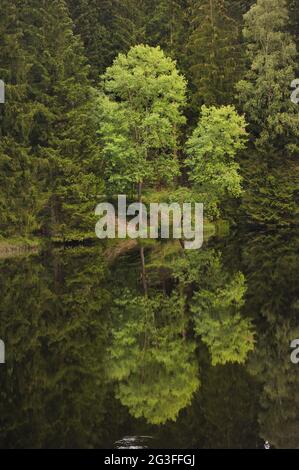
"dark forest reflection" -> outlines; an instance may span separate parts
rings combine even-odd
[[[299,337],[298,248],[298,233],[263,234],[248,233],[220,240],[214,239],[197,252],[183,252],[178,244],[158,244],[145,252],[148,292],[144,296],[139,254],[121,257],[113,266],[108,267],[100,247],[47,251],[42,256],[0,261],[0,337],[4,339],[7,347],[7,364],[1,368],[0,411],[0,447],[109,447],[126,435],[150,435],[155,437],[155,445],[181,448],[260,447],[266,439],[274,447],[298,447],[299,385],[298,367],[290,362],[290,341]]]

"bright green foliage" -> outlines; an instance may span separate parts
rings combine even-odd
[[[212,365],[225,364],[229,362],[240,363],[244,363],[247,357],[248,353],[254,349],[254,337],[252,331],[252,326],[250,320],[241,316],[240,310],[244,303],[244,295],[246,290],[244,282],[244,277],[240,272],[224,287],[218,288],[214,291],[203,290],[196,293],[193,299],[191,310],[195,317],[195,330],[202,340],[208,346],[212,360]]]
[[[221,255],[212,249],[208,249],[197,252],[188,253],[185,257],[175,260],[172,273],[182,297],[186,299],[185,311],[191,310],[194,320],[196,333],[208,347],[213,365],[230,363],[244,363],[250,351],[254,350],[254,330],[251,320],[242,314],[241,310],[245,302],[244,297],[246,292],[245,277],[240,271],[233,275],[224,270]]]
[[[103,157],[105,165],[105,174],[110,186],[113,191],[140,188],[144,184],[170,182],[179,174],[179,167],[177,159],[178,137],[178,127],[186,121],[182,115],[181,109],[185,102],[185,92],[186,84],[184,78],[180,76],[173,61],[165,56],[161,49],[140,45],[131,49],[127,55],[120,54],[114,62],[113,66],[108,68],[103,78],[106,95],[102,98],[100,110],[102,117],[102,122],[100,130]]]
[[[131,414],[136,418],[145,418],[148,423],[160,425],[165,423],[169,420],[175,421],[180,411],[190,404],[193,396],[199,386],[198,372],[194,357],[195,344],[183,338],[185,323],[183,314],[184,302],[175,295],[170,298],[158,295],[151,299],[140,297],[133,298],[129,295],[116,303],[120,321],[119,328],[113,331],[113,342],[110,352],[109,370],[111,378],[118,381],[117,390],[117,396],[123,405],[127,406]]]
[[[187,143],[187,153],[190,157],[185,161],[189,169],[189,177],[191,182],[202,195],[203,201],[210,216],[219,216],[219,205],[225,197],[239,197],[242,192],[241,183],[242,179],[239,173],[239,164],[235,161],[237,153],[241,150],[244,149],[247,135],[246,130],[246,125],[244,117],[238,115],[232,106],[227,106],[219,108],[203,106],[200,120],[198,125],[193,134]]]
[[[247,192],[244,199],[243,208],[254,222],[272,224],[273,223],[282,225],[295,222],[298,213],[298,206],[296,202],[296,192],[298,188],[298,169],[297,156],[299,149],[299,117],[298,108],[290,99],[291,91],[290,86],[295,77],[297,54],[295,44],[286,29],[289,19],[285,0],[259,0],[245,16],[244,36],[247,42],[247,50],[250,63],[246,78],[238,84],[239,99],[243,110],[250,125],[251,139],[255,147],[244,159],[243,169]]]

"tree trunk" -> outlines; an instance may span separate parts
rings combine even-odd
[[[138,184],[138,202],[142,202],[142,194],[143,184],[144,183],[140,182]]]
[[[142,270],[141,275],[143,287],[144,294],[147,298],[148,294],[148,287],[146,273],[145,259],[144,252],[144,247],[141,246],[140,249],[140,253]]]

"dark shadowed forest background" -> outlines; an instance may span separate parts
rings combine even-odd
[[[6,345],[6,364],[0,366],[0,448],[106,448],[135,446],[169,448],[299,448],[298,366],[291,362],[290,342],[299,336],[299,160],[299,94],[290,86],[299,75],[299,0],[0,0],[0,78],[5,84],[5,103],[0,105],[0,337]],[[127,194],[130,202],[204,203],[204,247],[190,252],[177,240],[98,241],[95,236],[95,207],[104,200],[115,201],[115,194]]]

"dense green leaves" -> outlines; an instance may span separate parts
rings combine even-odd
[[[223,107],[219,108],[203,106],[199,123],[187,143],[187,153],[189,156],[185,162],[189,168],[189,178],[201,195],[202,199],[205,203],[207,212],[210,217],[219,216],[219,205],[225,197],[238,197],[242,194],[240,168],[239,164],[235,161],[237,153],[244,149],[247,135],[246,130],[246,125],[244,117],[238,115],[232,106]]]
[[[199,386],[198,370],[194,356],[195,344],[185,339],[183,335],[184,327],[183,302],[175,295],[170,298],[158,295],[150,299],[143,297],[128,296],[118,302],[116,311],[120,324],[119,329],[113,330],[113,341],[110,350],[110,356],[109,369],[111,378],[117,381],[117,390],[116,395],[123,405],[127,406],[131,414],[137,418],[145,418],[147,422],[154,424],[163,424],[170,420],[175,421],[180,411],[190,404],[193,396]]]
[[[106,94],[101,101],[100,107],[102,118],[100,132],[102,147],[102,153],[105,164],[107,180],[113,191],[139,188],[145,183],[159,183],[166,182],[171,183],[179,173],[177,154],[178,127],[184,123],[185,119],[182,114],[182,108],[185,103],[185,92],[186,84],[184,78],[179,74],[173,61],[165,56],[161,49],[140,45],[131,49],[127,55],[120,54],[104,75],[104,89]]]

